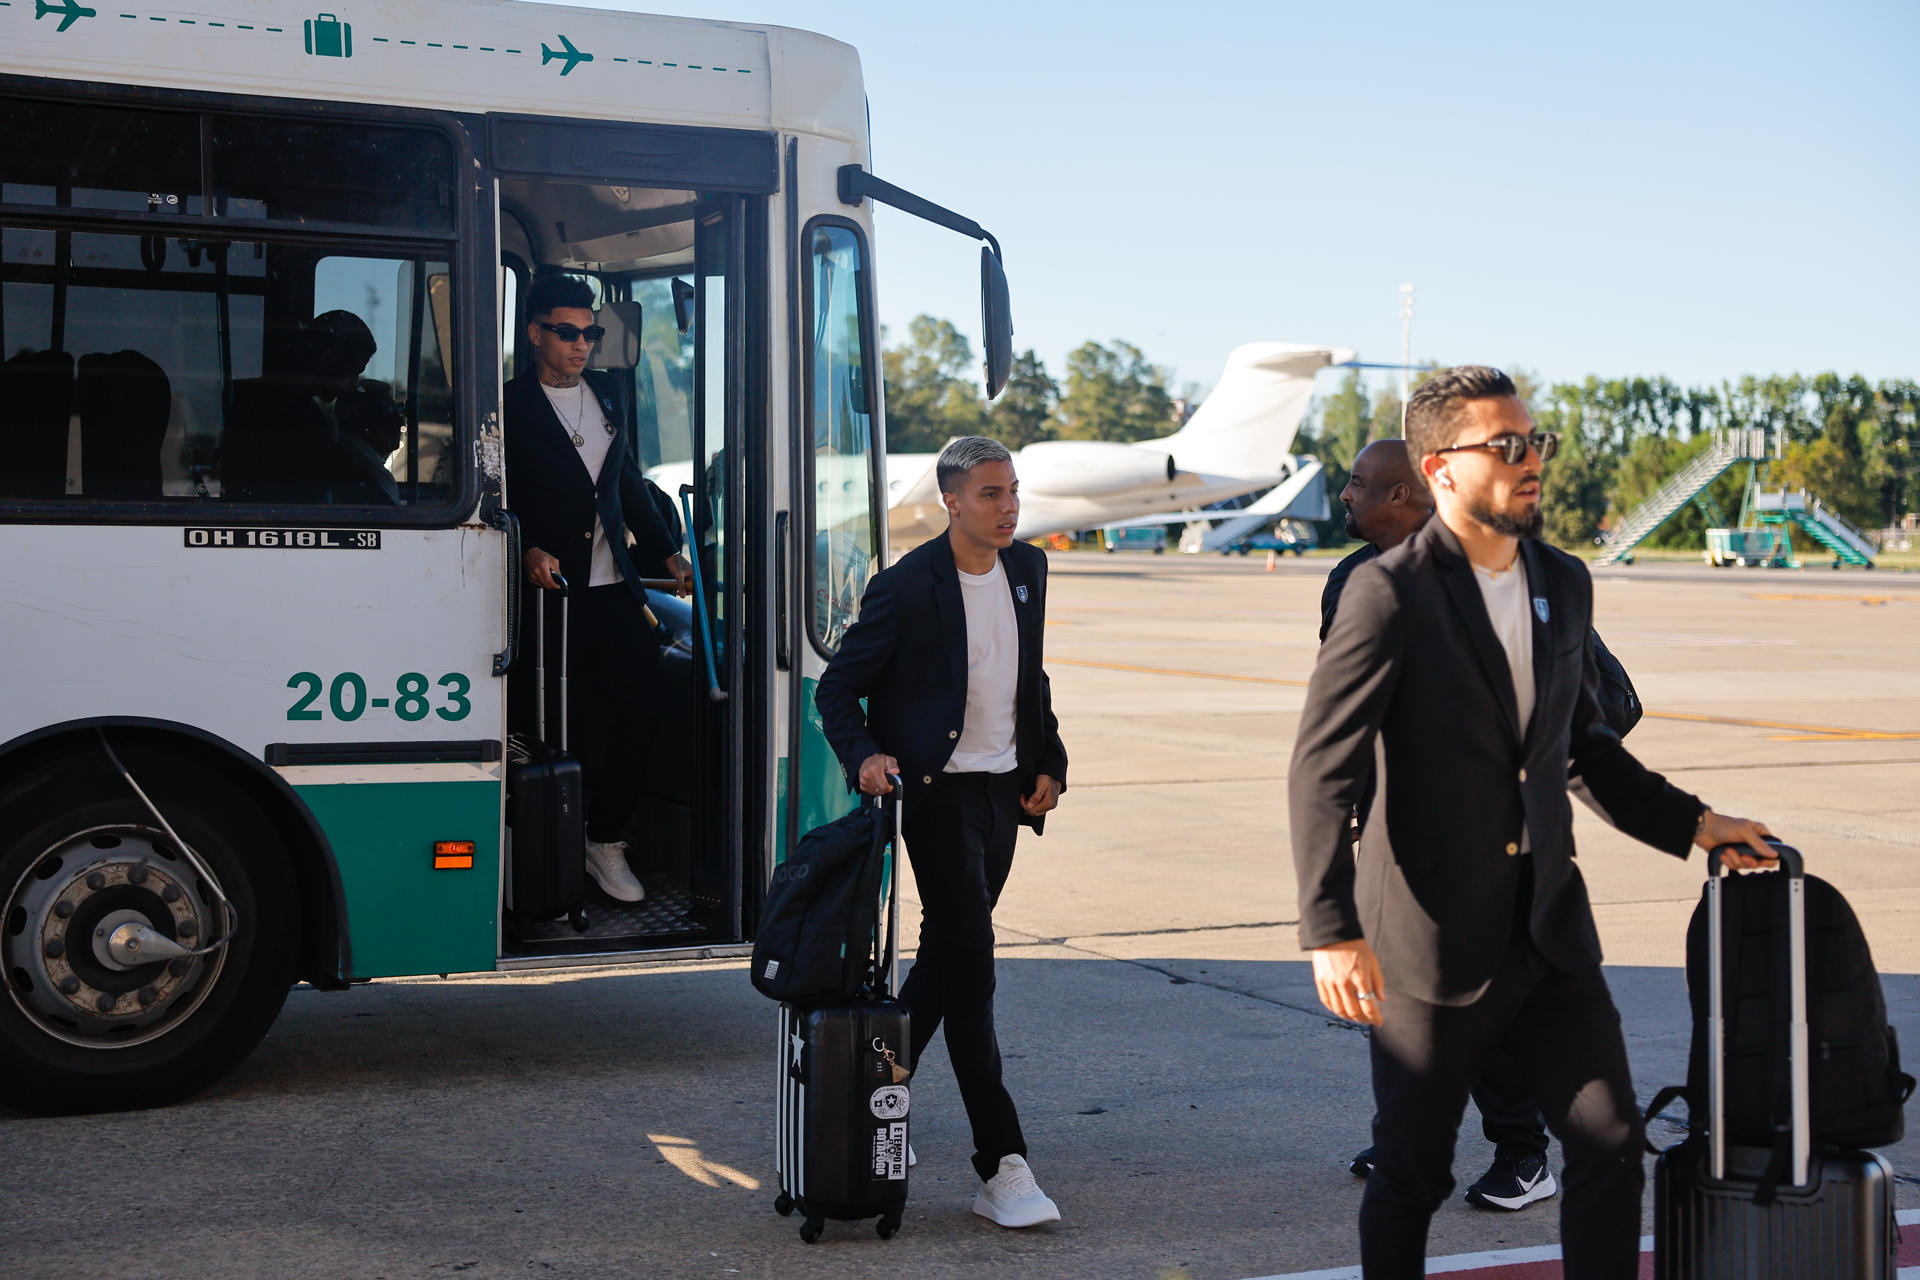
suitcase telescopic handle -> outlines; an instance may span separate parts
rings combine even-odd
[[[1791,1110],[1792,1186],[1808,1184],[1811,1148],[1804,865],[1800,851],[1778,840],[1768,838],[1780,871],[1788,877],[1789,1019],[1789,1067]],[[1725,844],[1709,851],[1707,879],[1709,987],[1709,1159],[1711,1176],[1718,1181],[1725,1178],[1725,1098],[1724,924],[1721,888],[1727,866],[1726,856],[1745,847]]]
[[[899,919],[898,885],[903,844],[903,780],[898,773],[888,775],[893,789],[890,795],[894,821],[892,848],[888,882],[887,937],[883,967],[886,973],[887,991],[890,995],[898,991],[898,977],[897,972],[899,953],[898,939]],[[888,795],[876,798],[883,808],[887,807]]]
[[[543,591],[536,613],[536,714],[538,739],[544,743],[549,741],[547,734],[546,623],[546,598]],[[569,614],[569,586],[564,576],[556,568],[551,575],[556,584],[562,603],[560,673],[560,750],[567,750],[567,657]]]

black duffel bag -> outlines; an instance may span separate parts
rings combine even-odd
[[[885,852],[891,829],[882,799],[805,834],[796,849],[773,871],[762,907],[750,974],[754,986],[769,998],[789,1002],[831,1002],[849,999],[872,982]]]

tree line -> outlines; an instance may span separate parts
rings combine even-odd
[[[1545,537],[1566,548],[1586,547],[1710,445],[1714,429],[1769,428],[1785,448],[1771,466],[1770,483],[1809,490],[1854,523],[1869,530],[1895,524],[1913,510],[1920,491],[1914,455],[1920,447],[1920,382],[1906,379],[1870,380],[1833,373],[1742,378],[1713,385],[1684,387],[1664,377],[1600,379],[1544,384],[1524,371],[1510,371],[1540,430],[1560,433],[1561,449],[1542,475]],[[1370,394],[1356,371],[1310,408],[1296,449],[1322,458],[1332,494],[1337,494],[1359,449],[1371,440],[1400,435],[1401,402],[1396,388]],[[1647,545],[1683,548],[1702,546],[1708,516],[1691,503],[1656,532]],[[1737,520],[1747,471],[1736,466],[1710,485],[1704,496],[1728,521]]]
[[[1895,524],[1914,509],[1920,490],[1914,454],[1920,447],[1920,381],[1824,374],[1754,377],[1688,388],[1662,376],[1545,383],[1524,370],[1508,370],[1541,430],[1559,432],[1562,447],[1543,475],[1546,537],[1566,548],[1586,546],[1708,446],[1715,428],[1771,428],[1785,445],[1770,478],[1791,488],[1805,488],[1864,529]],[[1016,354],[1007,386],[991,404],[981,394],[978,361],[967,338],[948,321],[921,314],[911,322],[903,342],[883,347],[890,452],[933,452],[955,435],[990,435],[1014,449],[1050,439],[1132,441],[1160,437],[1176,430],[1197,394],[1191,384],[1175,392],[1172,373],[1127,341],[1085,342],[1067,355],[1064,383],[1030,349]],[[1401,407],[1397,387],[1370,390],[1358,371],[1349,371],[1334,389],[1316,396],[1303,421],[1295,451],[1319,457],[1325,466],[1334,517],[1320,527],[1324,540],[1344,539],[1337,501],[1355,454],[1371,440],[1400,435]],[[1694,548],[1702,544],[1707,517],[1691,504],[1665,524],[1648,545]],[[1705,497],[1731,520],[1738,516],[1746,469],[1736,467],[1710,486]]]
[[[1125,341],[1086,342],[1067,355],[1065,384],[1055,379],[1031,348],[1015,355],[1007,384],[995,401],[988,403],[982,394],[980,368],[968,339],[948,321],[924,315],[913,318],[903,343],[883,346],[888,448],[890,452],[935,452],[955,435],[988,435],[1015,449],[1052,439],[1130,441],[1160,437],[1178,428],[1179,416],[1168,370],[1150,363],[1140,349]]]

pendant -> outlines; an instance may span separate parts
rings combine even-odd
[[[576,432],[572,437],[572,442],[576,448],[584,447],[584,437],[580,434]]]

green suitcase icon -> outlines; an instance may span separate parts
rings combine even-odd
[[[351,24],[340,22],[334,14],[322,13],[305,22],[305,51],[314,56],[347,58],[352,56]]]

